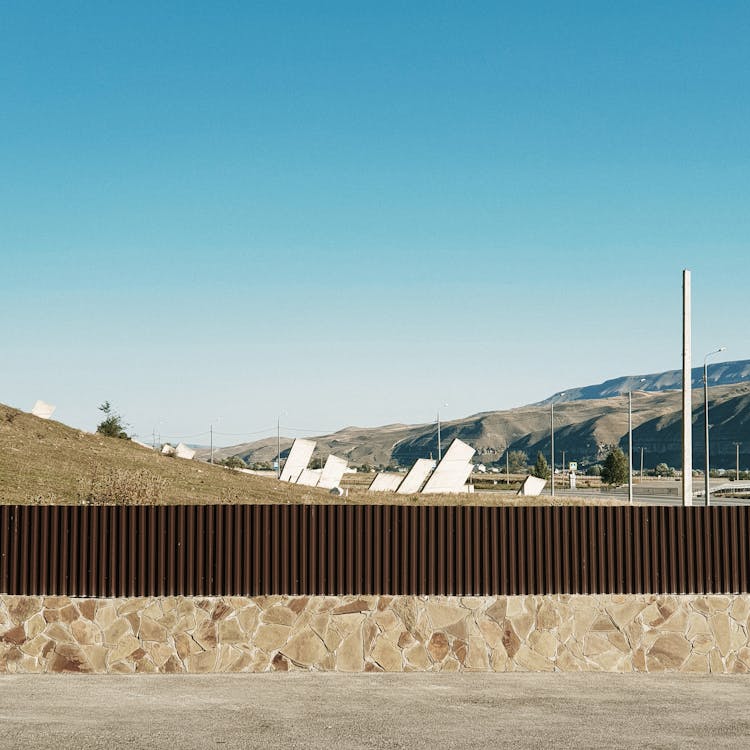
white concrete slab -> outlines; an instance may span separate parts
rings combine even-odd
[[[471,474],[473,467],[470,461],[476,451],[471,446],[456,438],[445,453],[432,474],[427,481],[422,491],[423,494],[447,494],[467,492],[468,490],[465,485],[466,481]]]
[[[327,489],[332,489],[339,486],[347,467],[347,460],[333,455],[329,455],[323,468],[321,476],[317,486]]]
[[[194,458],[196,451],[192,449],[183,443],[179,443],[175,449],[175,457],[191,460]]]
[[[316,445],[315,441],[298,438],[293,441],[292,446],[280,475],[280,480],[295,483],[297,482],[301,473],[307,466],[309,462]]]
[[[529,475],[522,484],[517,494],[518,496],[535,497],[539,496],[545,487],[547,482],[543,479]]]
[[[317,487],[319,483],[322,473],[322,469],[310,469],[306,468],[301,471],[296,483],[300,485],[312,487]]]
[[[31,411],[33,415],[43,419],[49,419],[56,409],[56,406],[52,405],[40,400],[37,400],[34,405]]]
[[[379,472],[375,477],[368,488],[368,491],[379,492],[395,492],[398,488],[404,478],[404,475],[398,473],[388,472]]]
[[[429,459],[418,459],[411,468],[402,482],[396,490],[398,494],[414,494],[418,493],[430,473],[436,466],[436,461]]]

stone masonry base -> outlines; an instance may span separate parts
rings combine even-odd
[[[130,673],[137,672],[258,672],[300,670],[352,672],[410,671],[565,671],[743,673],[750,671],[749,596],[614,596],[422,597],[409,596],[269,597],[81,599],[0,595],[0,673],[50,672]]]

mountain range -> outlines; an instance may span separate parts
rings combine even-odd
[[[679,467],[681,460],[681,370],[655,374],[619,377],[596,385],[573,388],[541,402],[508,410],[483,412],[461,419],[442,422],[441,429],[443,450],[456,437],[477,449],[477,459],[483,463],[504,465],[506,451],[524,450],[532,463],[539,450],[549,458],[550,444],[550,402],[554,397],[556,466],[575,460],[584,466],[601,461],[612,446],[618,445],[627,450],[627,392],[633,390],[633,426],[634,466],[639,469],[641,449],[645,468],[653,468],[658,462]],[[394,424],[373,428],[348,427],[331,434],[312,438],[317,441],[316,455],[324,458],[329,452],[344,457],[354,466],[364,464],[409,466],[416,458],[438,456],[437,424]],[[709,370],[712,467],[734,468],[736,444],[741,443],[750,453],[750,360],[713,364]],[[274,461],[277,451],[276,436],[248,443],[215,450],[215,458],[238,456],[249,463]],[[702,368],[694,368],[693,376],[694,467],[702,467],[704,451]],[[281,438],[282,460],[291,446],[292,438]],[[741,445],[741,468],[746,468],[750,463],[744,456]],[[205,458],[207,451],[198,454]]]

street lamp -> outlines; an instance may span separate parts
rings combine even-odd
[[[632,454],[633,450],[632,439],[632,388],[628,393],[628,495],[629,503],[633,504],[633,467]],[[639,383],[645,382],[647,378],[640,378]]]
[[[438,409],[437,414],[437,436],[438,458],[438,463],[442,459],[441,438],[441,430],[440,409]],[[448,403],[443,403],[442,408],[448,407]]]
[[[566,392],[561,392],[554,395],[550,403],[551,408],[550,419],[551,443],[551,495],[554,499],[555,493],[555,460],[554,437],[554,406],[556,398],[564,396]]]
[[[736,470],[735,481],[739,481],[739,451],[741,444],[739,441],[734,443],[736,450]]]
[[[709,460],[710,456],[709,443],[709,413],[708,390],[708,377],[707,362],[708,358],[727,349],[723,346],[715,350],[708,353],[704,358],[703,373],[704,395],[704,419],[705,441],[705,503],[707,507],[710,503],[709,474]]]
[[[280,420],[282,415],[286,415],[288,413],[284,410],[281,410],[277,416],[277,479],[280,479],[281,468],[280,445]]]
[[[210,464],[214,464],[214,456],[213,433],[213,422],[210,426]],[[218,417],[214,419],[214,422],[219,422],[220,418]]]

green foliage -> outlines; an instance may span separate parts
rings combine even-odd
[[[669,466],[665,463],[660,463],[655,466],[654,472],[656,476],[671,477],[675,477],[675,469]]]
[[[513,450],[508,453],[507,462],[509,473],[519,474],[526,472],[528,464],[528,455],[523,450]]]
[[[123,439],[130,439],[125,430],[126,426],[121,416],[114,411],[109,401],[106,401],[97,408],[105,415],[104,419],[97,427],[96,432],[105,436]]]
[[[367,473],[369,473],[373,471],[373,467],[369,464],[368,463],[364,463],[358,467],[358,472]]]
[[[223,459],[219,464],[231,469],[239,469],[246,468],[246,464],[240,457],[236,456],[230,456]]]
[[[532,476],[547,480],[550,478],[551,474],[548,464],[544,456],[540,451],[538,453],[536,461],[530,472]]]
[[[260,471],[268,471],[273,470],[273,466],[270,462],[267,461],[263,462],[255,462],[248,467],[253,470]]]
[[[590,466],[586,469],[586,475],[591,476],[599,477],[602,473],[602,466],[599,464],[595,464]]]
[[[628,482],[628,462],[626,457],[621,448],[615,447],[610,451],[605,459],[601,472],[601,478],[603,482],[609,485],[620,485]]]
[[[310,461],[309,468],[315,470],[322,469],[325,463],[324,459],[319,457],[315,457]]]

